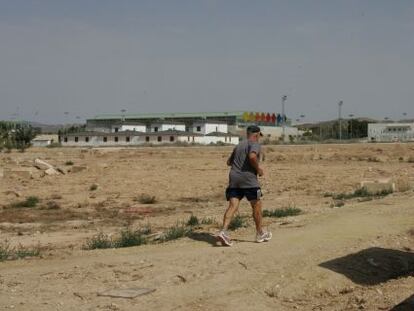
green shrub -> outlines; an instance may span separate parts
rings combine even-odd
[[[354,192],[350,193],[341,193],[331,196],[336,200],[345,200],[355,198],[375,197],[376,196],[386,196],[394,192],[390,189],[391,190],[385,190],[385,189],[377,193],[373,194],[374,193],[369,193],[365,187],[362,187],[357,189]]]
[[[96,184],[92,184],[89,189],[90,191],[94,191],[98,189],[98,185]]]
[[[74,162],[70,160],[68,161],[66,161],[65,164],[66,166],[70,166],[74,165]]]
[[[7,260],[9,257],[10,251],[11,253],[10,247],[8,241],[7,241],[0,243],[0,262],[3,261]]]
[[[36,257],[40,255],[40,245],[39,245],[35,247],[24,247],[20,245],[14,250],[14,251],[12,255],[12,259],[20,259],[28,257]]]
[[[22,259],[28,257],[35,257],[39,256],[41,252],[40,249],[40,245],[39,245],[32,247],[25,247],[21,245],[17,247],[10,247],[10,245],[8,241],[7,240],[1,243],[0,244],[0,261]]]
[[[18,202],[10,204],[10,207],[15,208],[33,207],[37,207],[36,206],[39,202],[40,201],[38,197],[34,196],[29,196],[23,201]]]
[[[148,226],[141,229],[133,230],[127,227],[120,231],[119,235],[115,238],[112,238],[105,234],[101,232],[89,239],[88,239],[83,248],[87,250],[99,249],[118,248],[122,248],[142,245],[147,243],[147,235],[151,233],[151,228]]]
[[[117,239],[113,241],[113,247],[116,248],[122,248],[127,247],[138,246],[146,243],[147,242],[145,237],[140,230],[138,230],[134,231],[128,228],[123,230],[120,233],[120,237]]]
[[[279,218],[291,216],[295,216],[301,214],[302,210],[298,208],[290,207],[286,207],[288,208],[283,208],[271,210],[263,210],[262,214],[264,218],[265,217],[274,217]]]
[[[228,228],[229,230],[233,230],[232,231],[242,227],[247,227],[247,225],[246,221],[242,216],[238,215],[236,215],[231,221]]]
[[[199,225],[199,221],[197,217],[193,215],[192,214],[190,218],[187,222],[187,226],[195,226]]]

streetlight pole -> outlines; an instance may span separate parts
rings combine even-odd
[[[122,114],[121,121],[124,122],[125,120],[125,115],[126,109],[121,109]]]
[[[351,132],[350,136],[351,140],[353,136],[352,126],[353,120],[352,118],[354,117],[354,114],[349,114],[350,120],[350,130]]]
[[[342,117],[341,119],[342,113],[342,108],[343,102],[341,99],[338,103],[338,111],[339,127],[339,138],[341,142],[342,139]]]
[[[287,95],[283,95],[282,98],[282,132],[283,142],[285,139],[285,117],[286,119],[285,112],[285,103],[287,99]]]

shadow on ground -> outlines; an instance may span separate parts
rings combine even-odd
[[[393,308],[389,311],[410,311],[414,310],[414,295],[412,295],[412,296],[408,298],[404,301]]]
[[[411,275],[414,275],[414,253],[390,249],[378,248],[373,247],[363,250],[357,253],[352,254],[339,258],[322,263],[319,266],[323,267],[344,275],[354,282],[363,285],[374,285],[385,282],[389,280]]]
[[[210,244],[213,246],[219,246],[219,244],[216,237],[213,234],[204,232],[193,232],[188,235],[189,238],[194,240],[199,241],[205,242]]]

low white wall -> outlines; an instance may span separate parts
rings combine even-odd
[[[61,142],[62,146],[94,147],[103,146],[128,146],[148,144],[164,144],[180,142],[185,143],[207,144],[216,143],[222,143],[235,145],[239,143],[239,137],[235,136],[197,136],[189,135],[185,136],[177,135],[147,135],[143,134],[139,136],[90,136],[78,136],[78,139],[76,143],[75,138],[76,136],[62,136],[62,140]],[[67,137],[67,142],[63,141],[65,137]],[[114,137],[119,137],[117,142]],[[129,143],[125,138],[129,137]],[[106,137],[106,142],[104,142],[104,137]],[[161,137],[161,141],[158,141],[159,137]],[[88,137],[89,141],[84,140]],[[172,136],[173,140],[170,140]]]
[[[150,128],[151,133],[152,132],[155,132],[155,128],[159,128],[157,132],[170,130],[185,131],[186,130],[186,126],[183,124],[152,124]]]
[[[127,131],[131,131],[146,132],[146,126],[144,125],[121,125],[119,126],[113,126],[112,128],[112,132],[115,132],[115,128],[118,128],[118,132]]]
[[[204,135],[215,132],[228,133],[228,125],[223,123],[194,123],[192,129],[194,133],[202,134]],[[197,131],[197,128],[200,128],[200,131]]]

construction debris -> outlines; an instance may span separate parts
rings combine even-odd
[[[40,159],[35,159],[34,164],[35,167],[41,170],[47,170],[51,168],[55,169],[54,168],[54,166],[48,163],[47,162]]]

